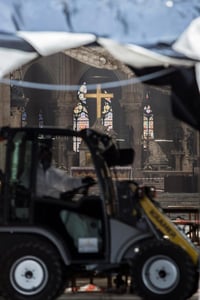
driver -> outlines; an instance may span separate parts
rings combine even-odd
[[[65,171],[52,166],[51,161],[52,163],[52,154],[51,149],[48,145],[44,144],[45,145],[41,145],[39,153],[39,162],[37,171],[37,175],[36,192],[37,196],[48,196],[56,198],[60,198],[60,194],[74,189],[79,188],[87,184],[94,182],[93,178],[91,177],[79,178],[81,177],[72,177],[67,175]]]

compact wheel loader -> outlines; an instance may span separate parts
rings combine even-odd
[[[61,295],[72,278],[82,277],[89,278],[94,275],[106,277],[113,274],[130,277],[130,292],[137,293],[142,299],[155,300],[181,300],[190,298],[196,291],[198,287],[199,271],[199,252],[188,238],[169,219],[155,200],[153,188],[139,185],[132,179],[121,179],[119,174],[124,166],[132,164],[134,153],[132,149],[119,149],[114,140],[106,134],[90,129],[85,129],[78,132],[66,129],[46,128],[15,128],[3,127],[0,131],[1,168],[0,179],[0,290],[3,297],[10,300],[16,300],[29,299],[34,300],[55,299]],[[37,195],[37,169],[39,162],[38,155],[40,146],[43,142],[48,142],[53,154],[52,164],[56,167],[62,168],[70,176],[89,176],[94,178],[77,189],[60,193],[59,198]]]

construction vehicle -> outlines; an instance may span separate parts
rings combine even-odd
[[[15,128],[3,127],[0,131],[1,148],[0,223],[0,291],[5,299],[14,300],[29,299],[34,300],[55,299],[61,295],[71,279],[80,276],[87,278],[91,276],[106,276],[114,274],[131,277],[130,290],[138,294],[144,299],[154,300],[187,299],[195,293],[198,287],[199,271],[199,252],[192,243],[171,221],[163,212],[154,197],[154,191],[152,187],[140,186],[131,178],[119,180],[118,170],[123,166],[132,165],[135,152],[131,149],[120,149],[115,140],[107,134],[90,129],[84,129],[78,132],[66,129],[46,128]],[[76,176],[92,176],[93,181],[73,191],[61,193],[60,198],[56,199],[52,197],[38,197],[36,191],[38,153],[40,145],[44,140],[50,140],[52,149],[54,155],[53,162],[55,166],[65,168],[66,172],[75,176],[72,170],[76,166]],[[69,219],[70,215],[77,216],[76,222],[70,225]],[[25,171],[27,184],[23,185],[22,176]],[[89,225],[92,230],[87,232],[85,225]],[[76,233],[81,228],[82,232]]]

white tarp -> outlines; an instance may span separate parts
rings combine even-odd
[[[200,0],[194,0],[100,0],[96,1],[90,0],[14,0],[0,0],[0,46],[2,55],[0,61],[0,72],[1,76],[6,74],[13,67],[14,68],[34,58],[38,55],[48,55],[71,48],[87,45],[96,41],[107,48],[115,57],[134,67],[162,66],[167,67],[171,65],[189,65],[194,63],[192,59],[199,60],[200,34]],[[3,49],[12,49],[12,58],[6,67],[6,54],[3,54]],[[32,52],[28,56],[26,52]],[[21,50],[22,55],[18,55]]]
[[[164,72],[162,83],[172,85],[174,110],[176,115],[196,128],[200,129],[200,120],[199,116],[200,106],[199,88],[197,84],[199,80],[200,42],[200,0],[95,0],[4,0],[0,0],[0,79],[2,83],[4,78],[10,72],[40,56],[45,56],[73,48],[96,43],[104,47],[116,58],[131,68],[139,76],[160,69],[169,69],[173,66],[176,70],[173,74]],[[161,80],[154,77],[150,84],[160,84]]]

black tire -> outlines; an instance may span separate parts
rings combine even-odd
[[[22,300],[26,299],[37,300],[50,300],[55,299],[58,292],[63,284],[62,280],[63,276],[62,272],[62,268],[59,256],[54,248],[48,243],[42,240],[34,239],[31,238],[31,242],[24,242],[16,246],[11,248],[1,260],[1,283],[2,293],[5,299],[10,300]]]
[[[192,297],[192,295],[196,293],[198,289],[199,285],[199,272],[195,271],[194,283],[192,288],[191,289],[191,290],[188,294],[188,298]]]
[[[191,296],[191,291],[194,291],[194,287],[196,286],[196,282],[195,278],[196,272],[194,264],[188,254],[181,248],[167,241],[150,241],[142,245],[133,261],[133,264],[131,272],[135,292],[140,295],[143,299],[154,300],[170,300],[174,299],[179,300],[188,299],[189,295]]]
[[[62,281],[59,289],[56,294],[56,299],[62,295],[64,293],[65,289],[69,287],[69,283],[70,281],[68,277],[66,275],[68,272],[66,268],[61,269],[63,270],[62,273]]]

